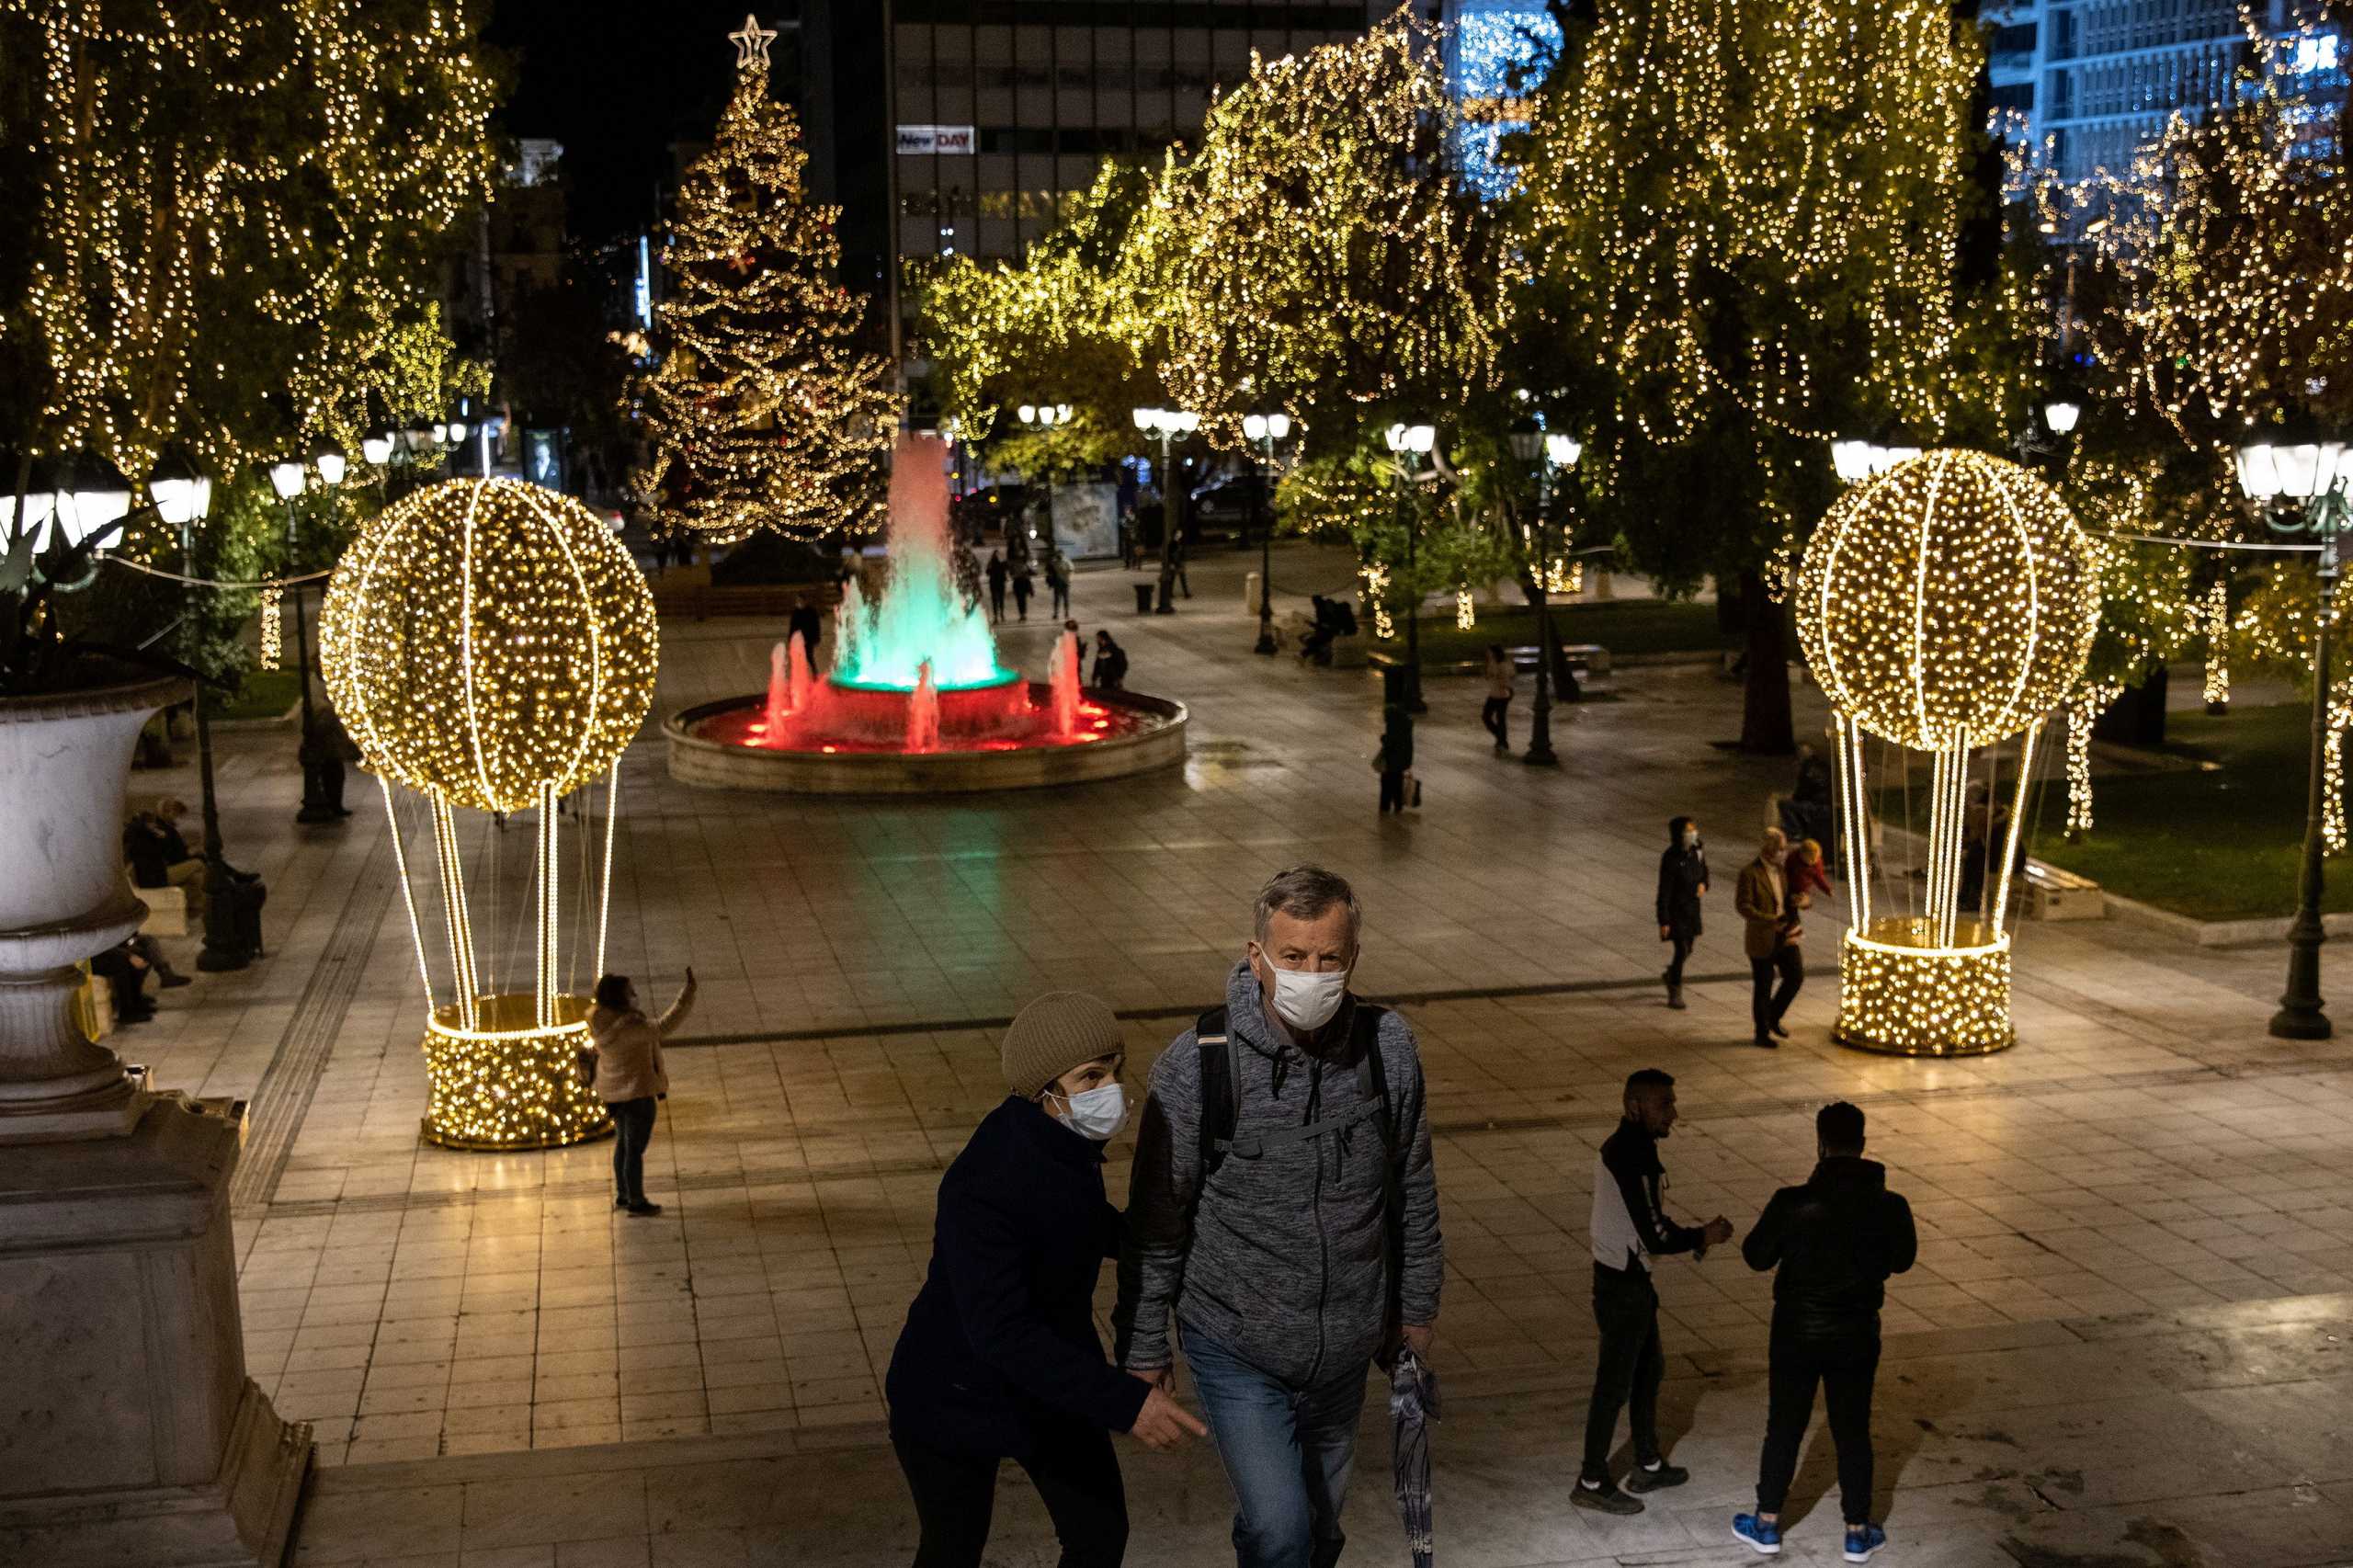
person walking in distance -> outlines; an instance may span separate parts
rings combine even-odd
[[[1704,1259],[1707,1248],[1731,1239],[1732,1224],[1721,1214],[1702,1226],[1677,1225],[1663,1210],[1664,1172],[1656,1149],[1678,1119],[1672,1075],[1651,1067],[1630,1074],[1624,1087],[1621,1121],[1599,1149],[1594,1181],[1590,1233],[1594,1263],[1594,1309],[1601,1337],[1585,1433],[1583,1466],[1571,1500],[1579,1506],[1613,1515],[1640,1514],[1644,1505],[1633,1495],[1685,1483],[1688,1471],[1667,1462],[1657,1428],[1656,1403],[1665,1368],[1658,1324],[1659,1298],[1650,1272],[1652,1258],[1687,1252]],[[1610,1459],[1620,1411],[1630,1413],[1634,1461],[1622,1490],[1612,1478]]]
[[[886,1382],[892,1438],[921,1524],[917,1568],[980,1568],[990,1531],[998,1469],[1009,1458],[1029,1472],[1052,1519],[1064,1568],[1118,1568],[1129,1532],[1123,1484],[1110,1434],[1124,1431],[1152,1449],[1169,1449],[1206,1429],[1157,1386],[1126,1375],[1106,1358],[1092,1319],[1096,1284],[1105,1258],[1118,1255],[1122,1219],[1105,1199],[1104,1147],[1127,1120],[1121,1027],[1108,1006],[1089,994],[1065,991],[1042,995],[1021,1010],[1000,1042],[1000,1064],[1009,1094],[980,1124],[939,1182],[931,1262],[891,1358]]]
[[[1011,586],[1019,622],[1026,622],[1029,606],[1033,591],[1033,574],[1026,557],[1010,568]]]
[[[1772,1050],[1788,1035],[1781,1020],[1805,979],[1795,903],[1789,897],[1784,865],[1789,846],[1786,835],[1778,827],[1765,829],[1758,856],[1740,873],[1735,898],[1735,910],[1745,922],[1745,949],[1752,972],[1752,1012],[1756,1046]]]
[[[1384,705],[1381,744],[1372,762],[1380,778],[1379,813],[1404,812],[1408,803],[1410,776],[1414,762],[1415,721],[1409,708],[1400,701]]]
[[[1004,621],[1008,574],[1008,566],[998,551],[992,551],[984,568],[990,596],[992,621],[1000,623]]]
[[[1116,1359],[1140,1378],[1161,1382],[1173,1362],[1170,1319],[1237,1502],[1233,1538],[1238,1568],[1330,1568],[1346,1542],[1341,1525],[1369,1369],[1404,1347],[1429,1356],[1444,1267],[1425,1088],[1414,1032],[1400,1014],[1355,998],[1347,987],[1360,951],[1360,911],[1349,884],[1328,870],[1303,865],[1278,873],[1258,894],[1245,958],[1227,976],[1224,1004],[1205,1013],[1155,1062],[1138,1136],[1129,1216],[1132,1244],[1121,1259]]]
[[[1043,572],[1051,593],[1051,614],[1065,618],[1070,614],[1072,570],[1069,559],[1056,547],[1049,550]]]
[[[1492,643],[1486,648],[1485,671],[1490,689],[1483,708],[1482,722],[1495,741],[1495,754],[1499,756],[1509,756],[1508,714],[1515,689],[1516,664],[1503,643]]]
[[[1662,974],[1669,1008],[1683,1010],[1682,983],[1686,961],[1702,930],[1701,900],[1709,887],[1709,873],[1697,820],[1688,816],[1676,816],[1668,824],[1668,847],[1663,852],[1658,874],[1655,914],[1662,941],[1671,943],[1669,963]]]
[[[606,974],[597,981],[588,1021],[595,1087],[614,1119],[617,1136],[614,1153],[615,1207],[640,1217],[660,1214],[662,1206],[646,1200],[642,1161],[654,1127],[658,1101],[666,1097],[669,1086],[661,1046],[690,1015],[698,989],[693,969],[688,967],[681,993],[659,1019],[649,1019],[642,1010],[631,979],[619,974]]]
[[[1887,1189],[1884,1165],[1864,1158],[1866,1119],[1863,1110],[1842,1100],[1816,1113],[1817,1163],[1805,1184],[1779,1189],[1741,1246],[1751,1269],[1776,1272],[1769,1344],[1768,1413],[1754,1513],[1734,1516],[1733,1535],[1765,1555],[1779,1554],[1779,1520],[1820,1385],[1824,1391],[1837,1460],[1847,1562],[1867,1562],[1887,1541],[1886,1530],[1870,1517],[1874,1474],[1870,1416],[1885,1279],[1912,1267],[1918,1251],[1914,1220],[1905,1199]]]

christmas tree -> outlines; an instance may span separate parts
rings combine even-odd
[[[886,360],[858,344],[866,302],[838,283],[837,209],[807,201],[801,178],[806,159],[794,113],[769,97],[767,46],[776,34],[749,17],[736,34],[738,78],[711,149],[688,171],[665,261],[672,289],[660,312],[665,355],[645,387],[653,460],[644,482],[656,524],[733,543],[765,527],[802,539],[879,523],[897,402]]]

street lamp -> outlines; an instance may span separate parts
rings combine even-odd
[[[296,501],[304,487],[305,471],[301,463],[290,460],[274,464],[268,472],[272,488],[286,506],[286,537],[289,582],[287,587],[295,607],[301,717],[301,740],[297,752],[303,772],[303,792],[296,821],[303,824],[340,822],[341,814],[328,799],[317,756],[322,742],[317,727],[313,697],[304,590],[298,554]],[[331,486],[340,482],[347,461],[339,450],[323,449],[313,460],[321,478]]]
[[[1396,423],[1384,429],[1384,442],[1396,460],[1398,504],[1404,512],[1408,534],[1407,584],[1409,596],[1407,631],[1408,676],[1406,684],[1408,710],[1416,714],[1427,711],[1422,694],[1418,643],[1418,616],[1421,597],[1415,577],[1418,532],[1418,509],[1408,503],[1408,486],[1418,469],[1418,460],[1435,449],[1435,428],[1430,425]]]
[[[2288,933],[2290,951],[2286,990],[2268,1027],[2273,1037],[2294,1040],[2327,1039],[2334,1033],[2320,994],[2320,948],[2325,938],[2321,912],[2325,871],[2324,801],[2326,748],[2333,743],[2327,718],[2331,680],[2330,621],[2339,566],[2337,539],[2347,524],[2346,446],[2335,441],[2295,445],[2249,444],[2236,449],[2236,469],[2243,493],[2264,511],[2267,522],[2277,533],[2313,533],[2319,543],[2319,611],[2316,624],[2311,748],[2308,771],[2307,812],[2298,910]],[[2302,510],[2292,518],[2279,516],[2280,503],[2294,503]]]
[[[1161,446],[1161,481],[1163,494],[1162,559],[1155,613],[1174,614],[1173,590],[1176,575],[1175,547],[1181,523],[1182,489],[1171,468],[1171,444],[1176,436],[1189,434],[1198,429],[1200,419],[1199,413],[1158,408],[1136,408],[1131,414],[1137,430],[1159,436]]]
[[[1523,461],[1538,465],[1539,498],[1535,572],[1540,637],[1537,678],[1529,742],[1522,759],[1530,766],[1558,766],[1550,733],[1552,705],[1551,678],[1556,657],[1554,631],[1550,613],[1550,585],[1545,575],[1549,565],[1549,501],[1552,470],[1573,467],[1581,454],[1581,441],[1566,432],[1547,432],[1533,425],[1516,429],[1510,437],[1513,453]]]
[[[1901,463],[1920,457],[1922,448],[1890,446],[1859,438],[1832,442],[1831,453],[1835,469],[1840,480],[1850,484],[1878,475]]]
[[[257,881],[228,867],[222,847],[210,730],[210,707],[206,684],[200,677],[195,684],[193,706],[198,735],[199,796],[204,844],[204,940],[196,963],[201,971],[217,972],[244,968],[256,955],[253,930],[243,914],[255,895],[245,886]],[[193,606],[198,573],[193,550],[194,531],[209,513],[212,494],[210,480],[179,452],[166,452],[151,475],[147,490],[161,519],[179,531],[183,573],[190,581],[183,586],[184,650],[193,660],[198,623]]]
[[[1017,412],[1022,425],[1044,431],[1058,426],[1068,426],[1074,415],[1074,408],[1070,404],[1025,403],[1018,406]],[[1055,477],[1052,464],[1050,460],[1046,468],[1047,504],[1046,507],[1048,544],[1051,549],[1053,543],[1053,507]]]
[[[1270,656],[1278,652],[1271,610],[1271,536],[1274,518],[1267,498],[1268,482],[1274,464],[1274,443],[1289,436],[1291,421],[1287,413],[1278,412],[1270,414],[1251,413],[1244,416],[1243,426],[1246,439],[1259,444],[1264,457],[1256,476],[1258,498],[1264,516],[1260,517],[1262,559],[1259,579],[1259,631],[1254,653]]]
[[[2081,415],[2081,405],[2074,400],[2065,398],[2053,398],[2043,404],[2045,423],[2053,435],[2063,437],[2072,433]]]

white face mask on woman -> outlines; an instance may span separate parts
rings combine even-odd
[[[1115,1081],[1063,1096],[1065,1108],[1051,1112],[1069,1129],[1095,1142],[1107,1142],[1118,1133],[1126,1120],[1127,1109],[1122,1085]]]

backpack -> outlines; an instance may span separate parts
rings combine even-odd
[[[1230,1153],[1255,1160],[1271,1147],[1307,1141],[1352,1123],[1363,1114],[1357,1112],[1237,1142],[1240,1048],[1228,1028],[1228,1009],[1221,1005],[1199,1015],[1195,1026],[1199,1078],[1200,1116],[1197,1137],[1202,1176],[1195,1187],[1194,1203]],[[1358,1000],[1351,1018],[1350,1038],[1361,1105],[1374,1107],[1383,1148],[1383,1227],[1389,1290],[1384,1317],[1383,1346],[1378,1358],[1385,1369],[1400,1342],[1404,1207],[1402,1170],[1406,1150],[1397,1132],[1378,1040],[1380,1023],[1389,1009]]]

